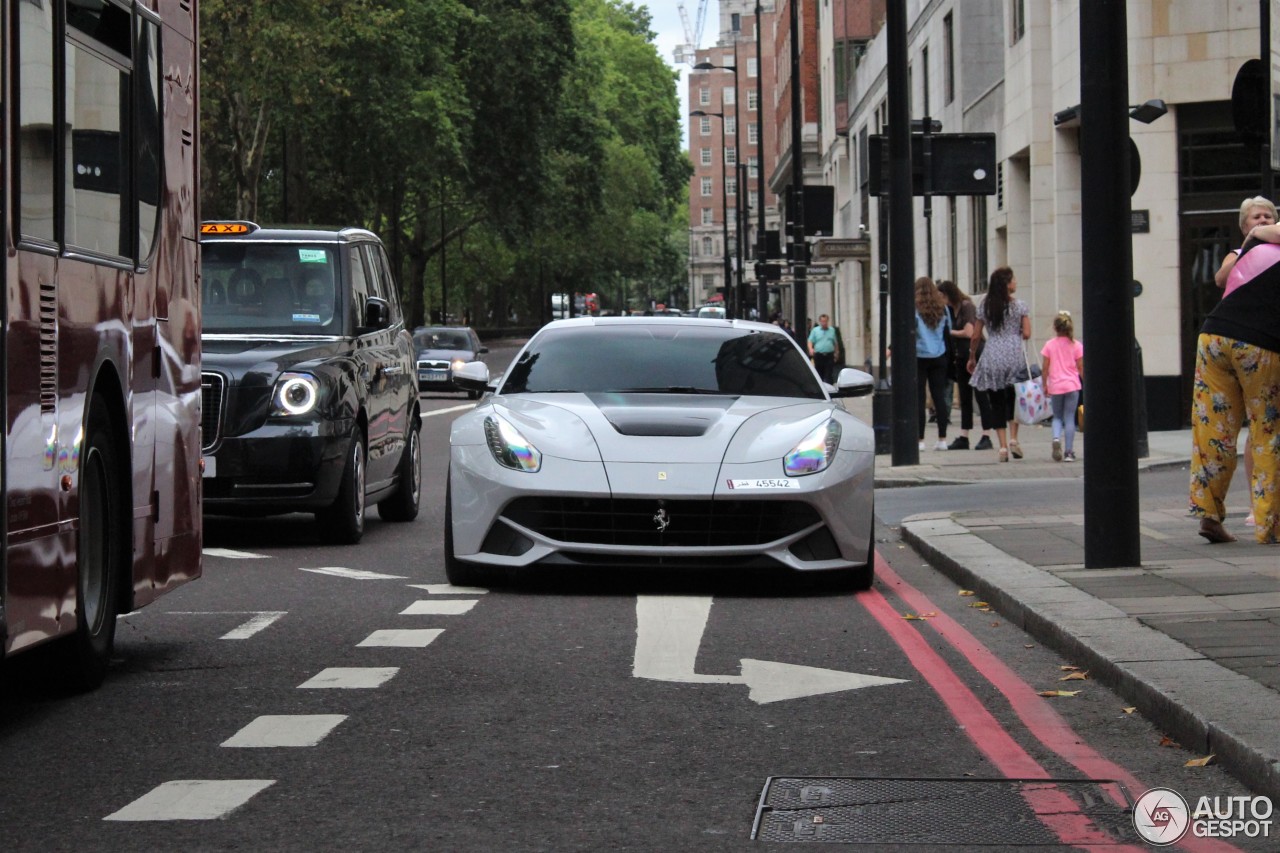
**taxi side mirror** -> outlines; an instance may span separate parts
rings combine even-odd
[[[389,302],[379,297],[369,297],[366,301],[362,327],[364,331],[379,331],[389,327],[391,314]]]

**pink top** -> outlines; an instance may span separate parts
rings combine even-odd
[[[1077,361],[1083,357],[1083,347],[1081,342],[1073,340],[1064,335],[1059,335],[1046,343],[1041,351],[1041,355],[1050,359],[1046,380],[1046,392],[1051,395],[1068,393],[1082,389],[1081,377],[1077,367]]]
[[[1280,246],[1265,243],[1253,248],[1237,261],[1229,276],[1223,295],[1224,297],[1230,294],[1239,287],[1254,278],[1266,269],[1280,261]]]

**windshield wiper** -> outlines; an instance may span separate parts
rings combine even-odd
[[[707,395],[722,395],[733,396],[717,389],[709,389],[692,386],[667,386],[663,387],[641,387],[621,389],[617,389],[611,393],[661,393]]]

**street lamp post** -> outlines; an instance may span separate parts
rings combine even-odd
[[[694,110],[689,114],[694,117],[717,117],[721,119],[722,137],[722,178],[721,182],[722,194],[722,222],[724,278],[723,285],[721,289],[723,304],[727,312],[730,306],[729,298],[732,274],[731,267],[728,222],[727,193],[727,166],[724,162],[727,149],[727,142],[724,130],[724,114],[720,112],[710,112],[699,110]]]
[[[756,240],[756,258],[757,300],[758,320],[767,321],[768,296],[764,269],[766,236],[764,170],[764,159],[765,143],[763,117],[765,112],[763,96],[763,62],[761,26],[762,4],[757,0],[755,7],[755,23],[757,78],[756,88],[757,96],[757,111],[760,119],[757,137],[758,156],[757,161],[757,214],[758,220]]]

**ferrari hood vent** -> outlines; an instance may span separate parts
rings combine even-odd
[[[608,393],[587,395],[618,433],[627,436],[693,437],[702,436],[717,423],[736,398],[731,396],[719,397],[693,397],[685,395]]]

